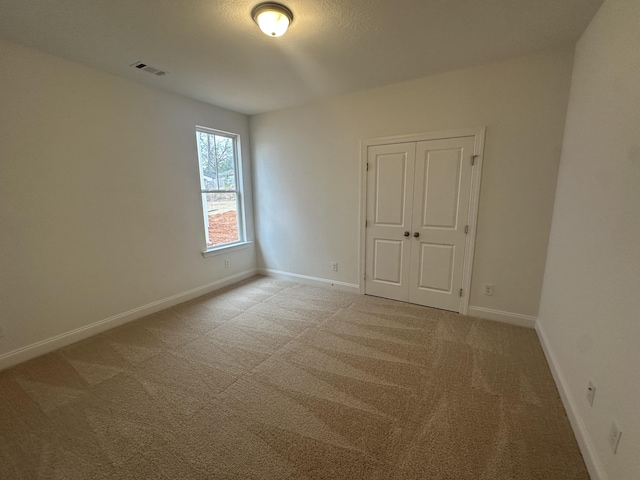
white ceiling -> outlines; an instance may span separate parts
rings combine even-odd
[[[535,52],[573,46],[603,0],[282,0],[294,12],[294,20],[287,34],[279,38],[270,38],[261,33],[249,15],[257,0],[0,0],[0,37],[119,75],[243,113],[254,114],[308,102],[319,98],[383,85]],[[137,61],[168,71],[168,76],[158,77],[128,66]]]

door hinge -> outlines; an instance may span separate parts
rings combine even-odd
[[[464,230],[465,234],[468,234],[469,232],[469,225],[466,225]]]
[[[365,228],[369,227],[368,226],[368,220],[365,220]]]
[[[459,291],[459,296],[462,297],[463,295],[463,291],[462,287]]]
[[[366,163],[366,171],[369,171],[369,163]]]
[[[471,158],[471,165],[474,166],[475,164],[475,159],[479,156],[477,155],[472,155]]]

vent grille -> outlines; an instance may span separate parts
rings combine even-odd
[[[132,64],[131,65],[131,66],[157,76],[162,76],[166,75],[167,72],[154,67],[152,67],[142,62],[136,62]]]

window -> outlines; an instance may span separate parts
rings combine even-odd
[[[204,227],[207,251],[244,242],[245,240],[240,157],[238,153],[238,135],[213,130],[197,126],[196,132],[204,222]]]

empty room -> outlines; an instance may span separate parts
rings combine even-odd
[[[473,480],[640,480],[640,2],[636,0],[365,0],[189,0],[0,0],[0,479]]]

